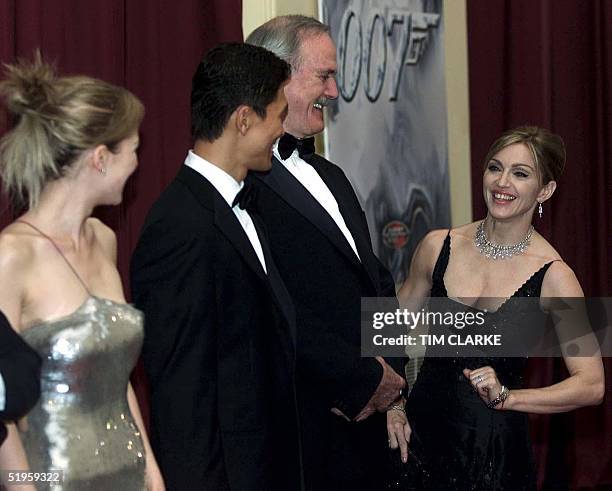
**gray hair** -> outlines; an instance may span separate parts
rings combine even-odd
[[[301,15],[287,15],[273,18],[260,26],[251,33],[246,39],[246,43],[262,47],[272,52],[277,56],[291,65],[293,70],[299,69],[301,63],[301,54],[300,50],[301,44],[306,37],[326,34],[329,35],[329,27],[314,18]]]

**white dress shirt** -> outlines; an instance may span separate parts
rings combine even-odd
[[[297,149],[285,160],[282,159],[278,151],[278,140],[273,147],[274,155],[283,165],[307,190],[313,197],[327,212],[334,221],[344,236],[359,260],[361,261],[356,246],[355,242],[350,231],[347,226],[339,209],[337,201],[323,180],[314,168],[308,163],[299,157]]]
[[[246,210],[242,209],[237,205],[232,208],[232,204],[236,196],[244,185],[244,181],[239,183],[230,175],[220,168],[197,155],[190,150],[184,163],[207,179],[220,194],[234,213],[247,236],[265,272],[267,273],[266,265],[262,247],[254,225],[252,219]]]

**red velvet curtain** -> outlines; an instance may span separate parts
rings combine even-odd
[[[108,0],[0,0],[0,61],[4,63],[14,61],[16,57],[31,57],[36,48],[40,48],[44,59],[55,61],[61,74],[84,74],[100,78],[126,87],[142,99],[147,110],[141,130],[140,166],[128,183],[123,204],[118,207],[99,210],[98,214],[117,232],[119,247],[119,268],[125,283],[128,277],[129,259],[149,207],[176,172],[190,147],[190,120],[189,103],[192,75],[200,59],[209,48],[222,41],[242,41],[242,0]],[[1,114],[0,132],[7,128],[6,114]],[[6,224],[10,219],[4,206],[1,224]]]
[[[0,63],[12,62],[17,57],[31,58],[35,49],[40,47],[44,60],[54,60],[61,74],[84,74],[100,78],[126,87],[142,99],[147,110],[141,130],[140,166],[128,182],[122,206],[97,210],[97,214],[116,231],[118,239],[118,266],[128,295],[129,260],[137,241],[140,229],[150,206],[177,171],[190,147],[190,114],[189,105],[192,75],[199,61],[208,49],[223,41],[242,41],[242,0],[0,0]],[[146,397],[141,372],[137,369],[134,384],[142,402]],[[0,227],[11,221],[5,202],[1,201]],[[0,114],[0,133],[5,132],[8,122],[3,110]],[[143,412],[147,414],[145,402]]]
[[[126,18],[125,30],[126,42],[124,47],[126,60],[125,85],[144,101],[146,113],[141,133],[142,140],[139,169],[128,184],[124,210],[115,210],[119,243],[124,244],[119,267],[125,282],[128,278],[129,260],[138,238],[141,226],[152,203],[175,175],[191,146],[190,129],[190,103],[191,79],[197,65],[206,51],[220,42],[242,42],[242,0],[182,0],[178,1],[160,0],[121,0],[125,4]]]
[[[504,130],[526,123],[544,126],[563,136],[567,147],[567,166],[554,197],[544,205],[544,219],[535,219],[535,226],[557,249],[579,278],[587,296],[610,296],[612,291],[612,171],[609,163],[612,155],[612,1],[606,0],[468,0],[468,24],[473,207],[475,219],[485,215],[481,181],[483,161],[489,146]],[[612,364],[606,359],[607,394],[603,405],[560,415],[533,418],[532,429],[541,487],[545,489],[612,489],[612,401],[611,392]],[[546,385],[566,375],[562,360],[533,360],[529,381],[530,386]]]

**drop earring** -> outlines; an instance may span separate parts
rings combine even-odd
[[[539,202],[538,209],[539,218],[541,219],[543,215],[543,209],[542,204],[543,203]]]
[[[105,167],[101,167],[99,170],[99,171],[104,177],[106,174],[106,169]]]

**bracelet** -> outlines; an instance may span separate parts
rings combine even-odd
[[[486,406],[490,409],[493,409],[501,403],[503,404],[505,402],[509,395],[509,390],[506,386],[502,385],[501,389],[497,397],[489,402]]]
[[[402,413],[406,414],[405,407],[405,399],[401,398],[400,399],[391,404],[387,410],[388,411],[394,410],[404,412]]]

